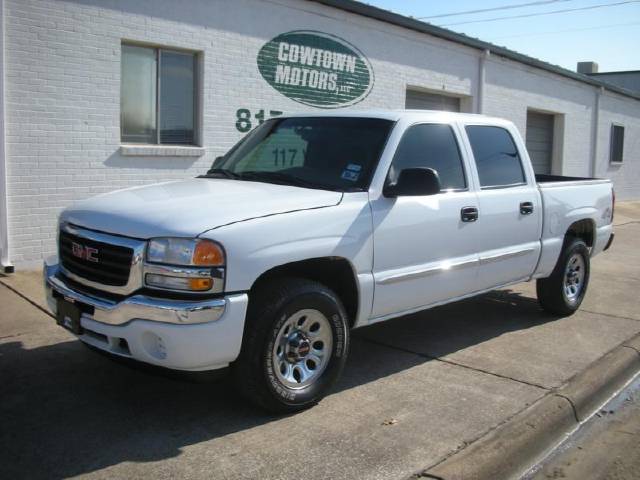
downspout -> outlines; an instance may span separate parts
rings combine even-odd
[[[5,135],[5,29],[4,0],[0,0],[0,271],[4,273],[13,273],[14,268],[9,259],[8,209],[7,175],[6,160]]]
[[[597,177],[597,162],[598,158],[597,154],[598,144],[599,122],[599,117],[601,97],[604,92],[604,87],[599,87],[596,91],[592,121],[591,155],[590,176],[593,177]]]
[[[486,73],[486,61],[490,55],[490,50],[486,49],[481,52],[479,59],[478,81],[476,98],[477,97],[475,113],[482,114],[484,110],[484,96]]]

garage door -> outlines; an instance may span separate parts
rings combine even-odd
[[[540,113],[529,111],[527,113],[526,136],[526,146],[528,150],[535,173],[544,174],[550,174],[551,172],[553,145],[554,115]]]
[[[445,111],[460,112],[460,98],[454,97],[417,91],[407,90],[405,106],[408,109],[444,110]]]

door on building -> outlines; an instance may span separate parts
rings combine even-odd
[[[412,90],[407,90],[406,95],[405,108],[410,109],[437,110],[456,112],[460,112],[460,98],[449,96]]]
[[[535,173],[540,174],[550,174],[552,170],[553,147],[554,121],[554,115],[531,111],[527,111],[526,136],[526,145]]]

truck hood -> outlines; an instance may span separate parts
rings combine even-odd
[[[195,237],[205,231],[225,225],[265,216],[336,205],[341,201],[342,193],[338,192],[303,188],[265,183],[219,179],[196,178],[122,190],[96,196],[79,202],[65,210],[61,216],[61,221],[90,229],[137,238],[149,238],[163,236]]]

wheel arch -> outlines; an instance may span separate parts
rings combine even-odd
[[[575,221],[569,226],[565,234],[565,244],[569,238],[580,238],[586,243],[588,247],[592,248],[595,243],[595,236],[596,226],[594,220],[590,218],[583,218],[583,219]]]
[[[249,291],[249,299],[255,296],[255,292],[267,283],[280,278],[291,277],[298,277],[316,281],[333,290],[340,299],[347,313],[350,327],[354,327],[359,311],[359,287],[356,273],[350,261],[343,257],[318,257],[287,263],[273,267],[261,274],[254,282]]]

